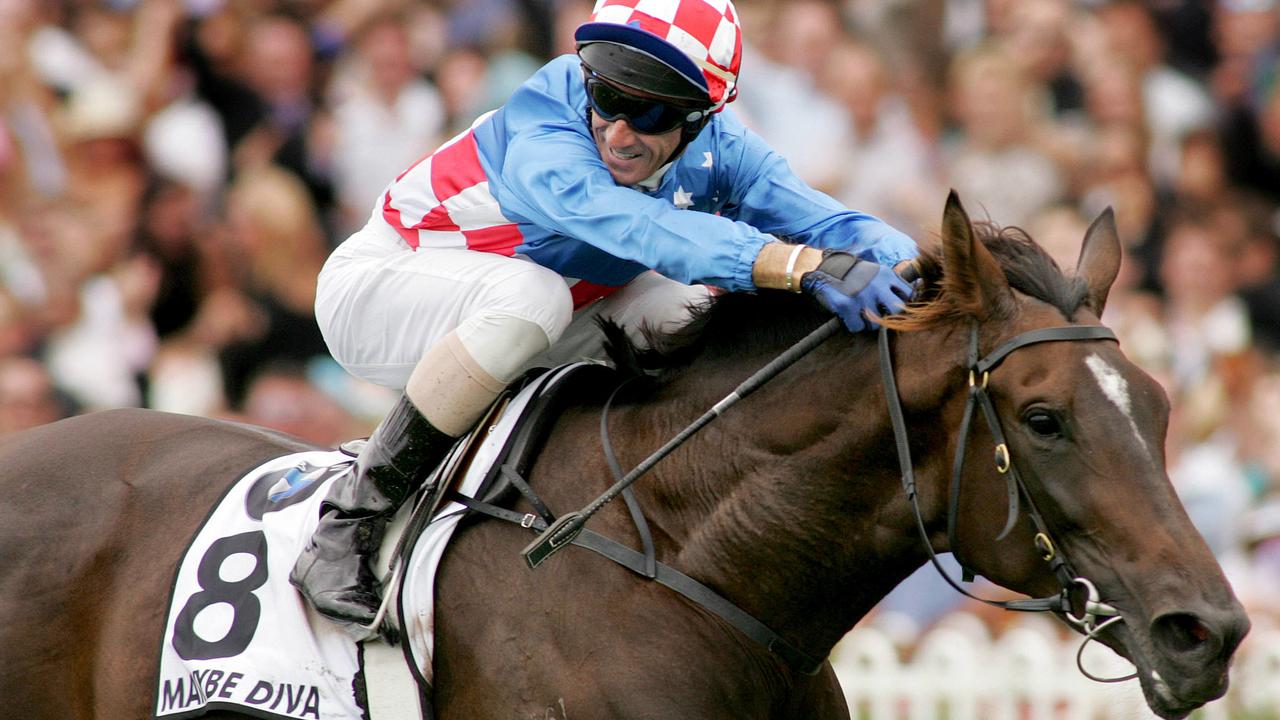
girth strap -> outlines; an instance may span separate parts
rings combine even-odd
[[[645,552],[637,552],[619,542],[585,528],[571,543],[604,556],[643,578],[663,584],[715,614],[748,637],[768,648],[792,669],[808,675],[816,675],[825,661],[801,650],[720,594],[668,565],[661,564],[655,556],[653,537],[630,487],[622,490]],[[557,519],[543,500],[514,466],[506,464],[498,471],[534,508],[534,512],[518,512],[454,492],[449,495],[450,500],[482,514],[542,533]],[[607,420],[602,420],[605,454],[611,458],[610,464],[617,475],[617,459],[608,440]],[[608,417],[608,405],[603,416]]]
[[[621,493],[640,539],[644,555],[644,576],[653,580],[657,574],[655,545],[648,524],[638,500],[629,486],[623,489]],[[624,386],[636,378],[633,377],[623,381],[612,391],[601,412],[600,429],[601,442],[606,461],[616,481],[621,481],[625,475],[610,441],[608,420],[613,401]]]
[[[746,612],[702,583],[661,562],[655,562],[654,574],[649,576],[649,559],[643,554],[589,529],[584,529],[570,542],[606,557],[642,577],[653,580],[671,589],[716,615],[748,637],[764,646],[777,655],[791,668],[807,675],[815,675],[826,662],[799,649]],[[518,524],[539,533],[544,532],[548,525],[543,519],[533,514],[522,514],[454,493],[450,499],[474,511],[499,519]]]

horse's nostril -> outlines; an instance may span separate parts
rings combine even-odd
[[[1154,635],[1170,650],[1177,652],[1193,652],[1200,648],[1213,637],[1211,631],[1195,614],[1185,613],[1172,613],[1157,618],[1153,624]]]

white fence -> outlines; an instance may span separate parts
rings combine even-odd
[[[956,612],[914,642],[910,658],[906,662],[888,635],[873,627],[857,628],[836,647],[831,658],[856,720],[1124,720],[1155,718],[1146,706],[1136,680],[1114,684],[1097,683],[1085,678],[1075,666],[1080,637],[1062,638],[1057,625],[1046,617],[1026,616],[994,639],[982,622],[973,616]],[[1236,658],[1229,694],[1192,715],[1199,720],[1280,719],[1280,628],[1255,626]],[[1092,642],[1084,653],[1084,664],[1095,676],[1114,677],[1130,674],[1132,666],[1105,647]]]

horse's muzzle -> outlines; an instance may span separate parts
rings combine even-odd
[[[1140,668],[1143,689],[1153,710],[1163,718],[1181,718],[1202,705],[1221,697],[1227,690],[1230,659],[1250,628],[1250,622],[1239,604],[1234,602],[1224,608],[1202,609],[1196,612],[1182,611],[1167,612],[1156,616],[1149,625],[1149,641],[1153,651],[1149,668]]]
[[[1190,700],[1208,701],[1220,696],[1225,690],[1225,666],[1250,628],[1250,623],[1242,609],[1237,606],[1209,612],[1170,612],[1158,616],[1151,622],[1151,639],[1169,673],[1165,678],[1170,690],[1178,697]],[[1224,666],[1221,674],[1204,671],[1219,665]]]

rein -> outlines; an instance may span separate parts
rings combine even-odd
[[[531,570],[574,539],[583,529],[588,519],[620,494],[637,479],[727,409],[753,392],[822,343],[842,330],[844,324],[837,318],[832,318],[784,352],[737,386],[734,390],[638,465],[581,511],[568,513],[557,520],[521,552]]]
[[[624,476],[608,439],[607,415],[617,388],[602,410],[601,437],[607,462],[618,481],[584,509],[556,518],[519,473],[504,465],[502,473],[534,506],[538,514],[522,514],[454,493],[454,500],[475,511],[534,530],[539,535],[521,552],[531,570],[568,544],[577,545],[595,551],[643,577],[654,580],[707,609],[770,650],[795,670],[813,676],[825,662],[803,651],[728,600],[692,578],[656,560],[647,524],[628,486],[708,423],[841,330],[843,324],[834,317],[767,364]],[[1047,597],[1005,601],[991,600],[974,595],[947,574],[933,550],[919,504],[906,427],[893,368],[888,329],[881,326],[878,339],[881,374],[905,490],[930,561],[947,583],[963,595],[1001,609],[1026,612],[1059,612],[1086,636],[1077,653],[1077,664],[1083,675],[1098,682],[1122,682],[1137,675],[1103,679],[1089,672],[1082,664],[1083,649],[1104,629],[1124,619],[1114,607],[1101,601],[1094,583],[1074,571],[1070,562],[1052,541],[1048,528],[1012,461],[999,418],[987,390],[990,374],[1011,352],[1032,344],[1063,341],[1116,340],[1114,333],[1104,326],[1067,326],[1038,329],[1019,334],[985,356],[979,356],[977,323],[972,326],[968,354],[969,398],[959,431],[960,441],[954,458],[948,521],[948,541],[968,580],[974,576],[957,552],[956,527],[965,451],[975,410],[980,408],[995,442],[995,461],[998,472],[1006,478],[1009,508],[1006,523],[996,540],[1003,539],[1014,527],[1024,499],[1037,533],[1034,541],[1038,554],[1048,563],[1062,586],[1061,592]],[[642,541],[643,553],[584,528],[587,520],[621,493]],[[1079,587],[1084,594],[1080,615],[1075,615],[1071,592]]]

